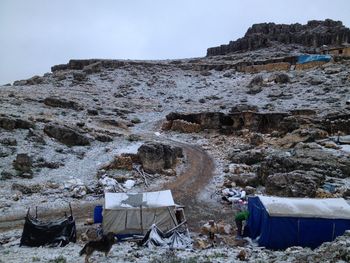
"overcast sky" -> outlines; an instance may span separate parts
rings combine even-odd
[[[206,55],[206,48],[227,43],[242,36],[253,23],[267,22],[286,23],[305,23],[309,20],[330,18],[336,20],[341,20],[348,28],[350,24],[350,0],[344,0],[211,0],[117,0],[111,1],[93,0],[0,0],[0,85],[13,81],[49,72],[52,65],[64,63],[73,58],[156,59],[197,57]]]

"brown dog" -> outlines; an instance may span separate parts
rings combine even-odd
[[[95,250],[96,251],[104,252],[106,257],[107,257],[108,254],[115,241],[114,233],[110,232],[106,234],[108,235],[103,235],[101,239],[96,241],[89,241],[83,248],[80,252],[80,256],[81,256],[86,253],[85,262],[88,263],[89,259]]]

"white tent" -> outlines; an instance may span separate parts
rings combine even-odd
[[[152,224],[156,224],[159,229],[166,231],[175,227],[178,223],[175,216],[175,204],[170,190],[165,190],[165,191],[138,193],[105,193],[105,202],[103,212],[103,230],[105,233],[112,232],[119,234],[145,234]]]

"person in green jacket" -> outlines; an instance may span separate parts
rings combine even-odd
[[[235,222],[237,227],[237,236],[241,237],[242,235],[243,221],[245,221],[247,220],[249,216],[249,212],[247,210],[243,210],[245,211],[242,211],[236,214],[235,218]]]

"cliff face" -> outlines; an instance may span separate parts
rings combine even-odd
[[[300,44],[309,47],[319,47],[323,45],[338,45],[350,41],[350,29],[344,26],[341,21],[335,21],[328,19],[324,21],[317,21],[315,20],[309,21],[305,26],[298,23],[289,25],[285,24],[266,23],[256,24],[249,28],[244,37],[230,42],[229,44],[216,47],[208,48],[207,52],[207,56],[223,55],[234,52],[247,51],[267,47],[273,42],[279,42],[285,44]]]

